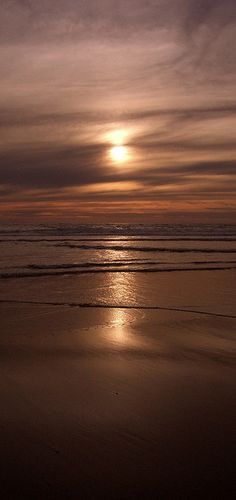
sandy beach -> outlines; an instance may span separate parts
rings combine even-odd
[[[230,303],[222,303],[222,292],[226,296],[233,282],[232,271],[183,273],[178,304],[175,286],[177,273],[166,274],[155,280],[157,295],[159,285],[163,296],[160,306],[167,302],[167,293],[170,289],[169,305],[180,307],[180,303],[193,309],[188,290],[198,290],[198,304],[194,296],[196,313],[175,310],[74,307],[66,306],[65,293],[68,278],[41,279],[36,296],[35,280],[29,281],[26,289],[22,288],[19,280],[4,283],[0,296],[1,322],[0,387],[1,409],[0,417],[1,439],[0,461],[2,498],[201,498],[232,498],[235,402],[233,353],[236,319],[232,317],[234,306],[232,294]],[[212,300],[219,296],[219,309],[210,315],[200,313],[212,308],[207,302],[218,279],[220,286]],[[42,302],[52,301],[51,292],[60,289],[59,284],[64,290],[64,305],[46,305]],[[66,299],[75,300],[75,285]],[[208,280],[208,289],[204,288],[204,280]],[[29,304],[30,299],[39,303]]]

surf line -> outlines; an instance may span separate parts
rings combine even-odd
[[[106,304],[92,303],[60,302],[51,302],[33,301],[8,299],[0,299],[0,303],[4,304],[17,304],[40,305],[53,306],[58,307],[81,308],[113,309],[144,310],[158,310],[178,312],[182,312],[192,314],[204,315],[209,316],[236,319],[236,315],[232,315],[220,313],[216,313],[208,311],[195,310],[175,307],[154,306],[132,305],[126,305]]]

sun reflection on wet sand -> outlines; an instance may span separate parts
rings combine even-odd
[[[126,345],[128,340],[127,324],[127,320],[126,311],[123,309],[115,309],[111,310],[111,333],[109,336],[113,343],[121,345]]]
[[[107,320],[110,326],[109,331],[106,331],[106,340],[108,341],[118,348],[133,347],[140,345],[140,339],[132,327],[132,324],[137,320],[137,311],[133,310],[129,310],[122,308],[107,308]],[[134,274],[130,273],[120,273],[118,276],[113,273],[107,273],[107,288],[110,294],[110,302],[115,305],[124,305],[136,302],[136,278]]]

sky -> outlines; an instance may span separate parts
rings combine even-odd
[[[236,213],[236,4],[234,0],[42,0],[0,0],[0,213],[2,222],[56,222],[101,223],[105,222],[152,223],[234,223]]]

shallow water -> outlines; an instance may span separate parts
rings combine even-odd
[[[0,246],[1,250],[0,265],[0,275],[2,279],[37,277],[59,275],[75,275],[113,272],[118,273],[150,273],[192,271],[223,269],[236,269],[236,226],[194,226],[190,228],[185,226],[116,226],[109,225],[105,226],[76,226],[20,227],[16,226],[0,228]]]

